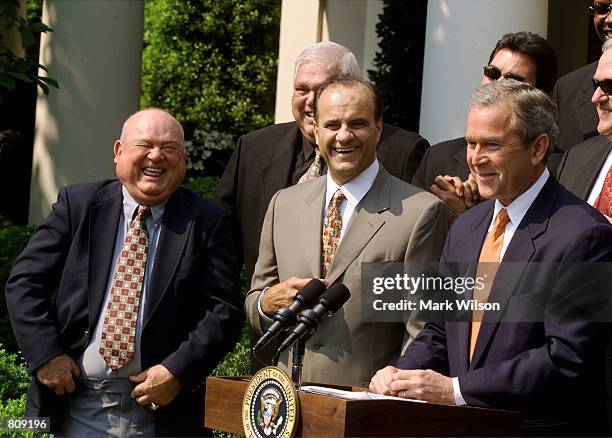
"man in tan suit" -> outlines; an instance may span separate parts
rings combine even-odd
[[[266,330],[275,311],[291,304],[296,293],[313,278],[322,278],[328,284],[343,282],[351,291],[351,298],[336,314],[328,318],[306,344],[303,376],[305,381],[351,385],[362,385],[369,380],[378,368],[397,358],[421,327],[415,324],[365,322],[362,314],[361,264],[365,262],[421,262],[438,261],[448,228],[448,215],[445,205],[436,197],[390,175],[376,160],[376,147],[382,128],[382,104],[371,84],[349,75],[340,75],[329,78],[319,89],[315,97],[315,138],[329,169],[328,175],[280,191],[271,199],[263,226],[258,259],[246,303],[247,316],[255,331]],[[280,358],[279,366],[286,368],[290,365],[287,351]]]

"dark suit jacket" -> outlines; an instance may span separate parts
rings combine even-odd
[[[522,410],[527,418],[552,418],[567,423],[561,430],[565,433],[583,435],[590,432],[605,432],[605,392],[604,375],[606,335],[601,325],[578,320],[534,319],[529,322],[493,321],[489,312],[485,313],[473,357],[469,362],[469,322],[428,323],[399,360],[398,367],[405,369],[431,369],[449,376],[458,377],[462,395],[468,405]],[[520,314],[531,310],[540,303],[548,309],[551,293],[558,285],[559,272],[551,276],[553,284],[542,287],[516,269],[516,264],[503,264],[507,262],[564,262],[569,264],[612,260],[612,228],[603,216],[563,188],[551,176],[518,227],[506,251],[502,264],[497,272],[489,301],[498,302],[509,312]],[[442,262],[465,262],[475,267],[492,217],[494,201],[486,201],[465,212],[452,225],[442,256]],[[559,264],[549,265],[536,265],[530,270],[540,274],[541,268],[560,269]]]
[[[598,135],[578,144],[565,153],[558,169],[558,179],[561,184],[571,192],[582,199],[587,200],[590,193],[603,165],[607,158],[612,148],[612,142],[605,136]]]
[[[249,285],[257,259],[261,230],[268,205],[273,195],[279,190],[292,185],[291,180],[299,137],[301,133],[296,122],[291,122],[268,126],[240,137],[219,185],[216,200],[233,213],[235,222],[234,226],[238,241],[242,243],[247,283]],[[379,161],[390,174],[409,182],[429,145],[427,141],[419,135],[384,123],[377,152]]]
[[[435,178],[439,175],[459,176],[464,182],[470,173],[466,157],[467,147],[466,138],[462,137],[442,142],[432,146],[427,150],[417,170],[412,179],[412,184],[425,190],[429,191],[434,182]]]
[[[179,188],[167,201],[148,290],[140,345],[143,370],[161,362],[180,382],[183,388],[174,401],[156,412],[156,434],[161,435],[199,434],[203,428],[203,380],[233,346],[242,328],[243,312],[233,241],[228,214],[219,207],[202,199],[187,189]],[[76,360],[84,351],[95,328],[103,305],[123,199],[120,182],[107,180],[102,182],[74,185],[61,190],[50,214],[34,233],[30,241],[15,263],[6,286],[6,299],[16,337],[27,363],[29,372],[34,375],[39,367],[55,356],[66,353]],[[58,415],[63,400],[34,378],[28,396],[26,416]],[[50,305],[50,296],[57,287],[56,304]]]
[[[553,91],[553,100],[557,104],[559,112],[557,121],[560,129],[557,147],[563,151],[567,151],[573,146],[585,140],[598,134],[597,130],[598,118],[596,110],[590,99],[593,94],[592,79],[597,67],[597,61],[567,74],[558,79]]]

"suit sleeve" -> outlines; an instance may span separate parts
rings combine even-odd
[[[260,239],[259,254],[250,288],[245,301],[245,305],[246,315],[250,325],[256,333],[262,334],[262,322],[258,310],[258,301],[261,294],[264,289],[279,283],[279,278],[273,236],[275,209],[276,202],[279,192],[277,192],[273,197],[270,202],[265,216]]]
[[[590,321],[585,317],[568,319],[550,311],[553,300],[548,300],[544,322],[544,342],[520,353],[509,359],[486,365],[458,376],[461,393],[468,404],[476,406],[516,406],[538,396],[559,388],[570,397],[582,393],[595,381],[595,386],[602,383],[597,381],[602,374],[607,333],[603,324]],[[612,258],[612,228],[608,225],[598,224],[589,228],[574,239],[565,252],[558,278],[553,286],[553,290],[566,296],[577,295],[584,299],[584,294],[593,294],[593,277],[586,281],[567,281],[565,266],[572,266],[572,264],[610,262]],[[608,296],[609,272],[606,279],[601,277],[599,284],[604,283],[603,293]],[[577,285],[580,290],[569,290],[560,283]],[[532,323],[515,323],[519,329],[521,324],[535,325]]]
[[[243,299],[240,289],[240,282],[236,263],[234,246],[229,217],[225,213],[218,220],[212,230],[209,238],[205,241],[204,254],[200,264],[191,269],[202,269],[203,286],[198,285],[206,297],[206,309],[203,317],[197,324],[195,328],[179,346],[177,350],[165,358],[162,363],[181,383],[184,387],[191,388],[199,385],[202,381],[233,347],[240,334],[244,322]]]
[[[57,202],[52,206],[52,210],[43,223],[36,229],[29,242],[14,264],[5,288],[6,301],[14,333],[28,366],[28,371],[33,374],[42,364],[64,352],[60,336],[60,330],[57,318],[51,302],[51,297],[59,282],[70,245],[71,237],[70,228],[70,205],[67,190],[62,188],[58,196]]]
[[[446,205],[436,198],[422,213],[416,223],[406,254],[406,263],[413,262],[422,263],[439,261],[449,228],[449,217]],[[448,375],[448,361],[446,347],[446,339],[443,326],[429,322],[424,327],[415,337],[413,341],[409,344],[405,352],[398,360],[396,366],[402,369],[432,369],[441,373]]]
[[[427,167],[430,151],[430,147],[424,153],[423,157],[421,161],[412,178],[411,183],[416,186],[424,190],[429,191],[429,187],[425,187],[427,178]]]
[[[407,182],[411,182],[427,152],[430,146],[429,142],[424,138],[419,135],[418,134],[410,146],[405,159],[401,179]]]
[[[231,223],[238,260],[238,267],[242,266],[243,262],[243,246],[242,242],[243,238],[237,208],[237,196],[238,192],[240,161],[242,150],[243,135],[238,140],[238,141],[224,172],[220,180],[214,200],[231,213]]]

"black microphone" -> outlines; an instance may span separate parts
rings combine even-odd
[[[285,328],[295,325],[297,321],[297,315],[303,308],[307,308],[313,306],[318,298],[325,292],[326,287],[319,279],[312,279],[296,294],[294,302],[287,308],[282,308],[277,311],[273,317],[274,322],[253,347],[253,351],[257,351],[279,335]]]
[[[275,355],[277,355],[298,340],[308,335],[309,336],[317,330],[324,318],[333,314],[350,298],[350,293],[347,287],[341,283],[336,283],[329,288],[321,297],[319,303],[311,309],[307,309],[301,312],[298,317],[298,323],[278,349]]]

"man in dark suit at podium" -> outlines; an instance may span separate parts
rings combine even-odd
[[[379,371],[371,383],[371,389],[376,392],[441,403],[521,410],[524,414],[524,433],[582,434],[605,433],[605,359],[606,333],[601,325],[588,321],[551,318],[551,291],[567,291],[557,276],[542,285],[528,281],[521,273],[546,268],[554,269],[558,262],[570,266],[587,262],[608,262],[612,260],[612,227],[600,213],[559,185],[546,168],[546,156],[557,135],[554,106],[547,95],[531,86],[513,81],[499,81],[477,89],[472,97],[467,126],[468,162],[482,196],[487,199],[458,218],[451,229],[442,256],[442,262],[457,262],[478,265],[476,277],[482,277],[483,262],[493,262],[494,268],[485,287],[472,295],[481,302],[499,303],[504,312],[518,319],[500,321],[487,309],[482,314],[472,313],[471,321],[429,322],[397,362],[397,368],[390,366]],[[532,319],[524,320],[520,316],[543,306],[546,310]],[[515,270],[522,263],[521,272]]]

